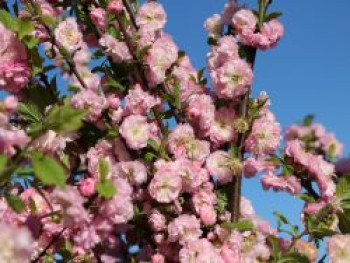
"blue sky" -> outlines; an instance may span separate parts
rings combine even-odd
[[[350,0],[329,1],[323,0],[295,0],[291,1],[281,0],[275,0],[270,11],[281,11],[285,14],[281,19],[285,27],[285,36],[275,49],[258,53],[255,71],[254,93],[264,90],[268,92],[272,101],[272,109],[280,122],[284,127],[302,119],[305,114],[312,113],[316,115],[317,121],[321,122],[331,131],[335,132],[337,136],[345,145],[345,154],[350,153],[350,127],[348,113],[350,90],[350,68],[347,64],[350,60]],[[208,50],[206,42],[206,34],[203,28],[203,23],[207,17],[214,13],[221,13],[226,0],[163,0],[162,3],[168,14],[168,22],[166,31],[172,34],[177,44],[189,54],[194,65],[198,68],[205,66],[205,56]],[[255,208],[262,217],[274,221],[272,214],[274,210],[279,210],[290,217],[294,223],[300,222],[299,213],[302,204],[287,194],[263,193],[257,179],[244,180],[244,194],[256,203]],[[252,7],[256,7],[256,0],[238,1]]]

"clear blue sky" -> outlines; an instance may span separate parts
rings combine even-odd
[[[337,136],[345,145],[345,154],[350,153],[350,121],[348,115],[350,91],[350,68],[348,64],[350,60],[350,0],[329,1],[323,0],[275,0],[270,10],[283,12],[284,14],[281,19],[285,26],[285,35],[276,49],[259,53],[257,58],[254,89],[256,94],[262,90],[266,90],[272,99],[272,108],[281,124],[285,127],[300,119],[308,113],[314,113],[319,121],[325,124],[328,129],[335,132]],[[198,68],[205,66],[205,56],[208,50],[206,42],[206,34],[203,28],[203,23],[207,17],[216,12],[221,13],[226,0],[163,0],[162,2],[168,14],[168,22],[166,30],[172,34],[177,44],[189,54],[194,65]],[[294,223],[299,222],[299,213],[302,204],[286,194],[275,193],[263,194],[257,179],[244,182],[244,194],[257,204],[255,208],[262,217],[273,221],[272,212],[278,209],[291,218]],[[252,7],[256,7],[256,0],[238,1]]]

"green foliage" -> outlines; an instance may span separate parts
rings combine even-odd
[[[305,116],[303,120],[303,125],[305,126],[309,126],[313,123],[315,116],[311,114],[310,114],[306,116]]]
[[[226,222],[222,224],[222,227],[227,228],[225,229],[237,230],[241,232],[247,231],[251,231],[255,228],[253,223],[249,220],[242,219],[237,222],[232,223],[230,222]]]
[[[16,195],[15,195],[8,193],[6,195],[5,193],[5,198],[8,204],[12,209],[14,211],[19,214],[23,212],[25,208],[25,206],[21,198]]]
[[[107,162],[105,158],[100,158],[98,164],[99,176],[100,174],[101,181],[105,180],[108,176],[110,171],[110,167],[108,162]]]
[[[87,112],[82,110],[76,110],[71,107],[67,102],[63,105],[54,105],[48,114],[45,120],[44,126],[48,129],[54,130],[55,132],[60,133],[69,132],[77,130],[82,126],[82,120],[85,116]]]
[[[11,14],[4,10],[0,10],[0,22],[8,29],[12,31],[16,32],[18,27],[17,21],[13,16],[12,18]]]
[[[336,190],[337,197],[340,203],[340,207],[343,209],[337,213],[339,220],[339,228],[341,232],[345,234],[349,234],[350,232],[350,176],[346,175],[339,179]]]
[[[32,152],[31,156],[32,164],[34,171],[35,175],[40,181],[46,185],[54,185],[63,188],[65,187],[66,179],[66,174],[63,167],[52,157],[51,157],[40,152]]]
[[[101,196],[107,199],[110,199],[116,194],[117,190],[113,183],[110,179],[106,179],[101,181],[97,184],[96,189],[100,196]]]
[[[264,21],[267,22],[271,20],[276,19],[283,15],[283,13],[281,12],[275,11],[277,12],[273,12],[266,16],[265,15]]]
[[[293,237],[297,237],[299,234],[300,233],[299,228],[297,225],[292,225],[286,216],[276,211],[274,211],[274,216],[276,217],[277,221],[277,230],[280,232],[286,233],[292,236]],[[284,225],[287,225],[289,229],[285,229],[281,227]]]

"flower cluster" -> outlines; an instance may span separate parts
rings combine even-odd
[[[12,94],[0,101],[0,202],[0,262],[52,262],[54,256],[65,262],[153,262],[215,262],[219,263],[280,262],[282,258],[315,262],[318,253],[314,245],[336,228],[337,218],[346,213],[346,198],[336,192],[336,175],[333,160],[341,155],[342,147],[335,137],[318,124],[293,125],[285,133],[285,144],[281,144],[281,127],[271,110],[268,95],[263,91],[257,99],[252,98],[253,69],[256,51],[274,47],[283,35],[283,27],[277,19],[279,13],[266,13],[272,1],[259,0],[259,10],[254,12],[232,1],[227,3],[222,14],[215,14],[204,23],[209,35],[210,50],[207,55],[207,66],[210,85],[203,70],[196,70],[188,57],[164,30],[167,20],[164,8],[155,1],[147,1],[139,6],[128,0],[75,2],[42,0],[38,1],[22,1],[19,12],[3,3],[12,12],[0,11],[7,19],[0,19],[0,88]],[[306,231],[300,232],[294,225],[291,231],[282,230],[279,224],[290,224],[281,214],[277,230],[258,216],[248,198],[241,196],[240,179],[259,176],[264,190],[285,191],[306,202],[301,217]],[[347,235],[336,235],[329,240],[329,255],[334,263],[349,258],[346,248],[349,239]],[[290,239],[279,236],[284,231],[292,235]],[[309,234],[308,243],[300,238]],[[20,17],[10,18],[18,13]]]

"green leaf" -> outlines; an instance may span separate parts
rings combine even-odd
[[[300,254],[296,252],[293,252],[283,256],[284,257],[277,261],[279,263],[310,263],[310,262],[307,256]]]
[[[108,86],[112,88],[112,89],[116,91],[123,92],[126,90],[126,87],[125,87],[119,82],[112,77],[110,76],[108,76]]]
[[[279,241],[277,237],[272,235],[268,237],[268,240],[271,246],[272,250],[271,253],[272,251],[271,255],[274,260],[274,261],[271,262],[276,262],[281,256],[281,250]]]
[[[267,22],[271,20],[276,19],[283,15],[283,13],[281,12],[273,12],[271,13],[265,17],[264,21]]]
[[[31,34],[33,32],[34,28],[34,27],[31,21],[27,19],[18,19],[18,36],[21,41],[23,38],[24,37]]]
[[[283,215],[280,213],[276,211],[273,212],[275,213],[273,213],[276,218],[285,224],[290,224],[289,220]]]
[[[334,235],[336,233],[335,231],[328,228],[321,227],[319,228],[310,230],[309,232],[315,237],[318,238],[322,238]]]
[[[336,196],[339,198],[344,197],[345,195],[350,193],[350,176],[344,176],[339,179],[339,180],[336,187]]]
[[[107,199],[111,199],[116,193],[117,191],[112,181],[108,179],[106,179],[106,180],[99,182],[96,187],[97,192],[103,197]]]
[[[48,185],[53,185],[57,186],[61,188],[64,188],[66,181],[66,175],[63,167],[53,158],[40,152],[33,152],[31,156],[33,169],[36,176],[38,178],[45,184]]]
[[[303,125],[306,126],[310,126],[314,120],[315,116],[311,114],[310,114],[306,116],[305,116],[303,120]]]
[[[147,153],[143,155],[143,160],[148,163],[150,163],[156,159],[157,157],[154,153],[150,152],[147,152]]]
[[[306,202],[313,202],[317,201],[314,199],[316,198],[312,196],[312,195],[308,193],[304,193],[302,194],[294,195],[298,198]]]
[[[17,20],[13,17],[12,17],[10,13],[9,13],[4,10],[0,10],[0,22],[8,29],[14,32],[16,32],[18,27]]]
[[[101,179],[101,183],[102,182],[106,180],[108,175],[110,171],[110,167],[108,162],[107,162],[105,158],[100,158],[98,164],[99,174]]]
[[[0,155],[0,172],[2,172],[5,168],[7,163],[8,157],[4,155]]]
[[[160,147],[158,143],[154,140],[153,139],[149,139],[147,142],[147,146],[152,149],[156,152],[159,152],[160,151]]]
[[[24,37],[23,40],[22,40],[29,50],[31,50],[38,45],[39,41],[40,40],[35,37],[31,35],[28,35]]]
[[[61,106],[55,105],[50,111],[45,121],[45,127],[53,130],[59,133],[69,132],[78,130],[82,125],[82,120],[85,116],[87,112],[82,110],[76,110],[71,107],[68,103]]]
[[[227,229],[237,230],[241,232],[248,231],[250,231],[254,229],[254,224],[249,220],[241,220],[239,221],[234,223],[228,222],[223,223],[222,226]]]
[[[31,123],[40,123],[42,120],[42,116],[38,108],[35,104],[30,103],[24,104],[26,103],[20,103],[18,107],[18,114],[25,120]]]
[[[350,210],[345,210],[341,212],[336,213],[339,219],[339,226],[338,224],[340,231],[344,234],[350,234]]]
[[[8,204],[15,212],[19,214],[23,212],[25,207],[25,206],[21,198],[15,195],[9,194],[9,193],[5,195],[5,198]]]

